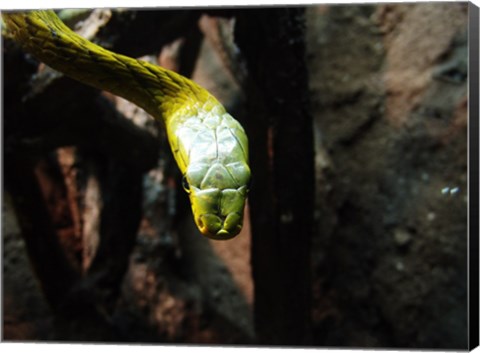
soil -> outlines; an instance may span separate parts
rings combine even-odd
[[[415,4],[361,5],[323,5],[308,7],[306,14],[307,34],[307,61],[310,74],[311,110],[314,117],[316,152],[316,225],[312,253],[313,289],[313,346],[465,349],[467,345],[467,59],[467,3],[420,3]],[[246,344],[254,342],[252,312],[254,303],[250,261],[250,236],[248,218],[241,235],[229,242],[214,242],[198,236],[188,213],[175,228],[174,217],[175,182],[167,171],[168,157],[163,156],[157,168],[144,177],[144,215],[113,320],[126,341],[175,343]],[[2,208],[4,340],[91,340],[89,335],[61,337],[53,316],[41,293],[40,286],[31,270],[7,190]],[[204,40],[193,77],[235,112],[242,100],[240,89],[209,42]],[[148,121],[145,113],[119,98],[116,106],[136,121]]]

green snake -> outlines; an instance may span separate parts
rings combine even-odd
[[[174,72],[158,66],[109,51],[81,37],[71,30],[50,10],[2,13],[8,33],[27,51],[49,66],[80,82],[122,97],[139,106],[164,125],[172,152],[183,177],[183,186],[189,196],[195,223],[202,234],[213,239],[230,239],[240,232],[243,222],[243,215],[251,172],[248,162],[248,139],[242,127],[209,92],[194,82]]]

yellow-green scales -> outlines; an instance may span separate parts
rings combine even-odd
[[[2,16],[7,26],[7,30],[24,48],[49,66],[81,82],[123,97],[143,108],[156,119],[163,122],[174,157],[184,177],[184,187],[189,195],[195,221],[202,234],[214,239],[228,239],[238,234],[242,227],[244,206],[247,195],[247,185],[250,179],[250,169],[248,163],[248,140],[243,128],[209,92],[194,82],[174,72],[152,64],[109,51],[81,37],[67,27],[53,11],[29,11],[25,12],[4,12]]]

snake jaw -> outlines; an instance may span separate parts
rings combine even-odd
[[[202,214],[196,218],[195,216],[195,221],[198,228],[203,235],[211,239],[220,240],[227,240],[232,238],[239,234],[242,228],[243,224],[243,209],[241,214],[236,212],[229,214],[225,217],[212,214]]]
[[[222,222],[220,218],[214,215],[207,215],[217,217],[222,224],[217,228],[217,225],[208,224],[204,223],[200,217],[198,220],[197,225],[202,234],[207,237],[211,239],[218,240],[227,240],[232,238],[236,236],[241,231],[242,227],[242,222],[235,224],[233,228],[229,228],[225,221]]]
[[[225,240],[233,238],[241,231],[243,224],[243,212],[245,203],[246,191],[246,187],[243,186],[237,189],[224,189],[226,190],[212,189],[203,190],[191,186],[189,194],[195,221],[198,228],[203,235],[209,238],[217,240]]]

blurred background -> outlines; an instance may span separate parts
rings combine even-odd
[[[202,238],[192,221],[188,199],[162,130],[143,110],[124,100],[80,84],[52,70],[21,50],[5,33],[3,40],[3,136],[4,182],[2,211],[3,269],[3,340],[13,341],[136,342],[190,344],[214,344],[467,349],[467,36],[469,4],[463,3],[420,3],[412,4],[326,5],[286,8],[200,9],[59,11],[60,16],[79,33],[108,49],[155,63],[187,75],[213,93],[245,127],[249,135],[253,180],[243,233],[225,243]]]

